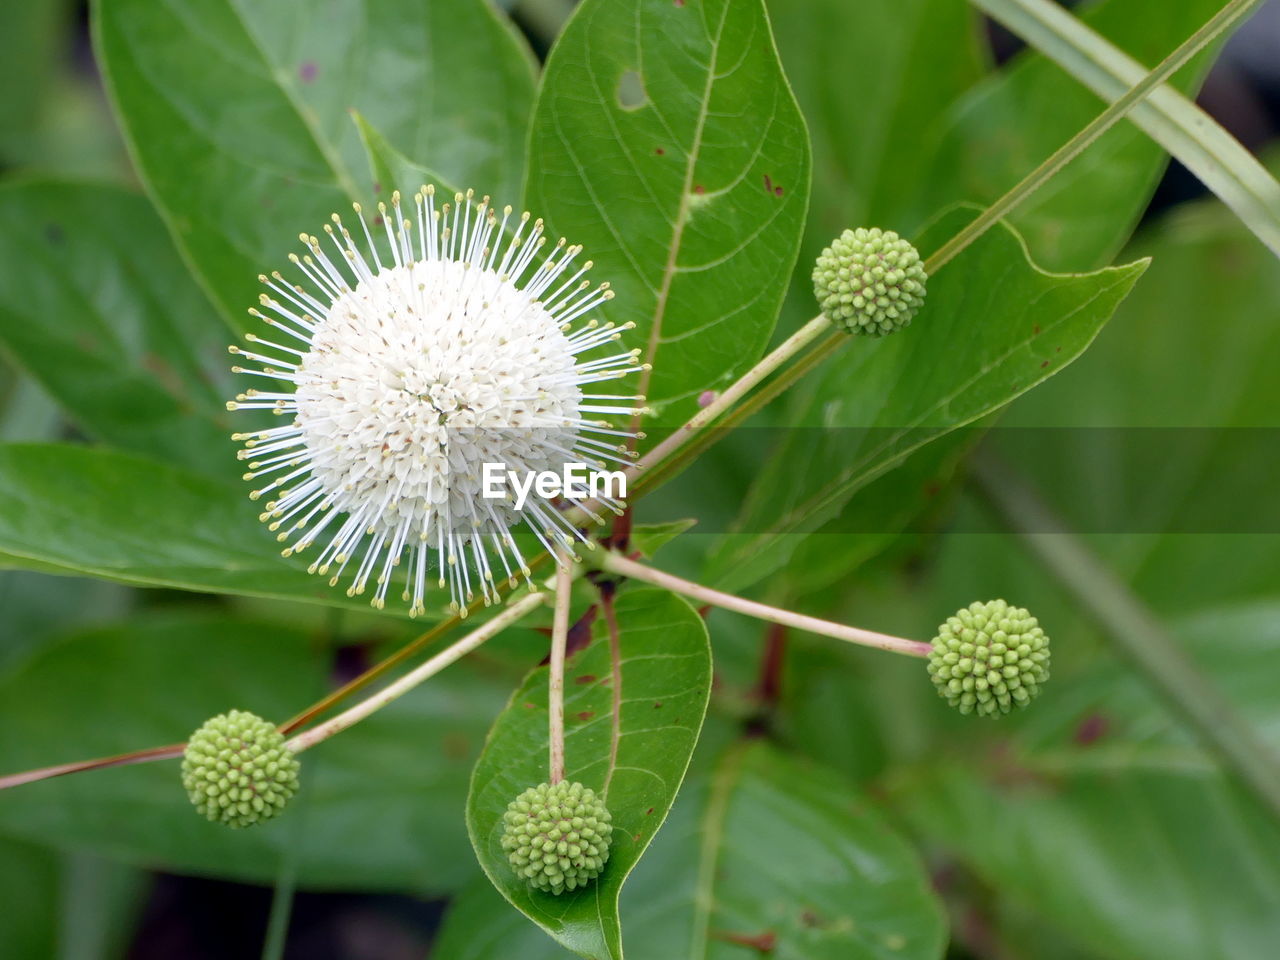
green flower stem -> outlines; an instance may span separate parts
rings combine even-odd
[[[185,742],[91,760],[68,763],[27,771],[0,777],[0,790],[69,774],[110,767],[129,765],[157,760],[176,759],[183,755],[186,746]]]
[[[1208,681],[1147,607],[1071,532],[1018,476],[989,458],[976,458],[973,475],[979,490],[1008,526],[1020,536],[1030,551],[1073,596],[1169,705],[1273,813],[1280,815],[1280,757],[1237,712],[1216,687]]]
[[[666,573],[627,558],[616,552],[607,551],[598,560],[600,568],[607,572],[642,581],[688,597],[702,604],[709,604],[769,622],[852,643],[916,657],[927,657],[932,649],[931,643],[909,640],[832,622],[755,602],[716,590]]]
[[[549,735],[549,782],[553,785],[563,781],[565,772],[564,677],[572,582],[571,557],[562,550],[557,559],[557,568],[555,578],[555,599],[549,665],[548,693]]]
[[[312,794],[310,790],[300,790],[288,828],[288,839],[281,850],[261,956],[261,960],[283,960],[296,891],[299,866],[306,843],[307,814]],[[314,761],[299,773],[304,784],[314,779],[316,765]]]
[[[926,271],[931,274],[951,260],[998,221],[1009,214],[1156,90],[1162,84],[1216,38],[1259,6],[1262,0],[1232,0],[1161,62],[1034,170],[934,253],[926,262]]]
[[[507,627],[515,623],[545,602],[542,593],[530,592],[507,606],[502,612],[378,692],[330,719],[299,734],[288,741],[287,746],[295,752],[301,752],[352,726],[412,690],[421,683],[476,649]]]

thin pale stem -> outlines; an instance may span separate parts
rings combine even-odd
[[[552,784],[562,782],[565,772],[564,678],[572,584],[571,559],[567,553],[561,552],[558,558],[555,580],[555,599],[549,665],[548,694],[549,748],[549,779]]]
[[[405,661],[450,631],[466,619],[462,614],[455,614],[429,629],[397,651],[292,718],[279,728],[282,733],[289,734],[303,727],[339,703],[368,686],[378,678]],[[546,555],[533,558],[530,564],[531,570],[536,570],[547,561]],[[500,583],[495,588],[499,595],[504,595],[513,588],[507,583]],[[483,609],[482,601],[478,598],[468,608],[468,613]]]
[[[599,558],[599,565],[603,570],[654,585],[688,597],[702,604],[708,604],[773,623],[847,642],[911,656],[926,657],[932,648],[930,643],[909,640],[832,622],[752,601],[716,590],[655,569],[611,551]]]
[[[293,752],[301,752],[349,728],[410,691],[426,680],[443,670],[543,604],[544,600],[540,593],[530,593],[508,605],[502,612],[383,689],[332,718],[297,735],[286,743]]]
[[[287,735],[301,728],[333,706],[374,682],[378,677],[415,654],[448,632],[459,620],[455,616],[438,624],[423,633],[390,656],[329,694],[321,700],[296,715],[279,728],[281,732]]]

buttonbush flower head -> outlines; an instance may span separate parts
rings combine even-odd
[[[271,723],[248,711],[232,710],[210,719],[192,734],[185,749],[181,768],[183,784],[191,801],[207,819],[236,828],[246,827],[270,819],[279,813],[298,790],[300,761],[285,744],[285,738]]]
[[[608,859],[612,827],[610,812],[593,790],[578,783],[563,780],[555,784],[544,783],[528,789],[510,803],[505,814],[501,844],[514,871],[535,889],[557,894],[584,886],[599,875]]]
[[[985,603],[975,602],[959,611],[940,626],[928,659],[928,671],[940,695],[964,714],[975,712],[980,715],[998,716],[1029,704],[1049,675],[1050,651],[1049,640],[1035,618],[1026,609],[1011,606],[1003,600],[993,600]]]
[[[233,369],[268,382],[237,397],[231,409],[267,409],[291,419],[286,425],[241,434],[249,479],[265,481],[250,496],[268,499],[261,517],[287,544],[286,556],[320,545],[310,569],[336,584],[350,570],[349,596],[373,587],[372,605],[382,608],[397,567],[406,559],[402,595],[412,614],[423,612],[429,568],[461,609],[478,593],[488,602],[496,598],[496,577],[530,572],[511,529],[522,522],[545,548],[568,547],[579,533],[563,518],[560,505],[583,505],[571,495],[554,504],[533,490],[519,511],[510,488],[504,498],[482,497],[486,462],[521,476],[583,462],[589,470],[629,461],[618,439],[630,436],[598,415],[635,415],[641,397],[590,392],[594,385],[639,370],[638,351],[616,348],[623,329],[590,316],[614,294],[583,279],[592,263],[577,263],[582,247],[547,241],[542,221],[493,207],[470,192],[438,206],[431,186],[416,193],[412,210],[402,210],[400,194],[380,206],[373,231],[358,206],[355,237],[335,213],[322,238],[303,234],[306,253],[289,257],[302,280],[295,284],[277,273],[259,278],[271,289],[250,313],[279,332],[273,339],[248,334],[249,346],[230,350],[262,366]],[[608,508],[619,509],[617,501],[600,497]]]
[[[860,228],[844,231],[817,259],[812,276],[816,298],[824,315],[846,332],[879,336],[899,330],[909,324],[924,302],[927,278],[916,247],[892,231]]]

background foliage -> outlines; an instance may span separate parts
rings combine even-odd
[[[517,627],[372,719],[310,752],[304,791],[292,815],[250,833],[224,833],[192,816],[172,762],[105,770],[0,792],[0,957],[251,957],[261,948],[272,889],[297,886],[287,956],[542,960],[569,955],[494,889],[588,956],[715,958],[1100,958],[1128,960],[1269,956],[1280,933],[1280,833],[1275,816],[1191,730],[1088,608],[1034,561],[971,481],[971,462],[1009,461],[1167,628],[1202,677],[1273,747],[1280,736],[1274,689],[1280,633],[1280,543],[1268,504],[1280,358],[1280,267],[1262,244],[1131,124],[1121,124],[934,279],[927,308],[904,335],[849,346],[639,509],[641,520],[700,519],[661,549],[663,567],[775,604],[924,640],[944,616],[975,597],[1003,596],[1036,612],[1055,640],[1054,681],[1029,713],[988,725],[950,713],[913,662],[843,647],[629,587],[619,595],[627,657],[680,656],[679,669],[642,671],[628,694],[662,703],[671,721],[629,712],[623,727],[638,735],[615,813],[623,839],[603,901],[567,903],[556,917],[504,882],[489,838],[504,797],[540,769],[543,625]],[[416,634],[393,610],[379,617],[278,555],[236,476],[225,343],[248,324],[256,280],[336,209],[385,197],[409,175],[523,204],[588,250],[653,364],[654,426],[674,425],[812,315],[811,258],[845,225],[882,224],[933,250],[1095,116],[1103,103],[1067,72],[983,19],[961,0],[586,0],[565,26],[573,3],[376,0],[98,0],[90,8],[48,0],[0,10],[0,633],[0,773],[179,741],[210,714],[236,705],[283,721]],[[1227,44],[1217,43],[1175,76],[1260,154],[1276,127],[1275,3]],[[1125,52],[1151,66],[1217,11],[1218,0],[1098,0],[1075,11]],[[571,686],[570,762],[595,777],[602,755],[603,686]],[[593,678],[608,669],[599,626],[570,675]]]

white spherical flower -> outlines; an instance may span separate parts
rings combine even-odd
[[[542,221],[493,211],[487,197],[476,205],[470,192],[436,208],[433,188],[425,187],[415,196],[415,218],[404,218],[398,194],[379,208],[387,243],[376,242],[357,205],[364,243],[359,245],[335,214],[325,230],[331,251],[315,236],[301,235],[309,253],[291,257],[307,284],[291,285],[278,272],[262,279],[272,291],[251,314],[286,335],[282,343],[247,334],[253,348],[229,348],[263,367],[235,371],[293,384],[293,391],[248,390],[227,406],[232,409],[268,409],[293,418],[287,425],[242,434],[250,479],[272,478],[250,496],[271,496],[261,516],[287,545],[285,556],[322,544],[310,569],[337,582],[351,568],[349,595],[361,594],[374,583],[373,605],[383,606],[397,566],[407,557],[403,594],[412,614],[422,613],[429,567],[461,609],[477,592],[488,602],[496,597],[495,571],[513,581],[517,572],[530,573],[511,530],[523,521],[545,548],[568,547],[582,535],[563,516],[559,507],[584,503],[568,494],[553,503],[532,489],[520,510],[509,485],[501,499],[483,496],[484,464],[498,464],[518,477],[580,463],[598,471],[630,457],[620,439],[631,435],[594,416],[639,414],[640,397],[583,392],[589,385],[638,371],[637,351],[596,350],[619,339],[622,328],[587,317],[613,293],[582,279],[592,263],[574,264],[582,249],[560,240],[547,254]],[[617,501],[596,497],[615,510]]]

